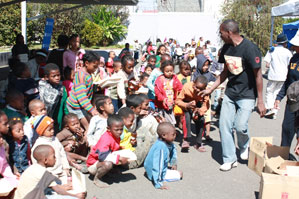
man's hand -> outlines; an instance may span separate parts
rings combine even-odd
[[[203,97],[208,96],[212,93],[212,90],[210,89],[206,89],[204,90],[199,92],[198,95],[199,96]]]
[[[281,100],[275,100],[274,107],[274,109],[281,109],[279,107],[280,101]]]
[[[260,117],[264,117],[266,112],[266,110],[265,106],[263,102],[258,102],[257,104],[258,112],[260,115]]]

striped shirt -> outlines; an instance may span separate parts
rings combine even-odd
[[[67,104],[72,108],[75,109],[80,109],[84,108],[87,111],[91,113],[92,112],[94,108],[91,103],[91,101],[93,94],[93,85],[92,76],[88,73],[82,70],[79,70],[75,75],[73,87],[67,100]]]

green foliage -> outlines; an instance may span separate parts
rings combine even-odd
[[[113,41],[118,40],[123,37],[124,37],[127,30],[125,25],[122,24],[120,18],[114,16],[112,11],[109,10],[104,6],[100,8],[100,9],[97,13],[93,14],[92,13],[92,17],[93,21],[101,27],[103,31],[103,37],[100,43],[101,44],[105,46],[112,43]]]
[[[278,5],[282,3],[282,0],[271,0],[273,1],[265,0],[254,1],[250,0],[229,0],[222,6],[222,14],[224,15],[224,19],[232,19],[236,20],[239,24],[240,31],[243,35],[257,44],[263,54],[267,52],[269,46],[271,27],[271,8]],[[284,21],[281,17],[276,17],[274,24],[274,34],[273,38],[275,39],[277,35],[282,32],[282,25]]]
[[[87,19],[84,22],[83,28],[81,31],[81,35],[82,43],[86,44],[84,45],[88,47],[89,47],[97,45],[99,42],[100,41],[102,40],[103,32],[101,27],[93,22]]]

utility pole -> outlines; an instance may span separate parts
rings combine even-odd
[[[22,34],[24,38],[24,43],[27,44],[27,23],[26,14],[27,10],[26,1],[22,1],[21,4],[21,24]]]

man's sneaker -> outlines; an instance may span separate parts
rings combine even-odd
[[[248,151],[248,147],[246,147],[246,148],[240,151],[240,158],[243,160],[248,160],[249,152]]]
[[[227,163],[225,163],[220,166],[220,170],[223,171],[228,171],[232,169],[233,168],[237,167],[238,164],[236,160],[235,162]]]
[[[265,116],[269,117],[269,118],[274,116],[275,114],[274,110],[272,109],[267,109],[267,113],[266,111]]]

